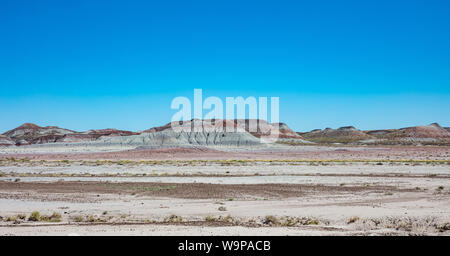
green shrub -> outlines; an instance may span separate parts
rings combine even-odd
[[[274,216],[273,215],[270,215],[266,216],[264,220],[264,224],[273,225],[277,225],[279,224],[279,220]]]
[[[352,218],[351,216],[347,222],[347,224],[355,223],[355,222],[359,220],[359,217],[357,216],[353,216]]]
[[[33,211],[28,219],[30,221],[40,221],[41,219],[40,213],[37,211]]]

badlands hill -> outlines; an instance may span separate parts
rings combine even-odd
[[[361,131],[352,126],[341,127],[337,129],[327,128],[323,130],[319,129],[313,130],[309,132],[298,133],[307,140],[317,143],[332,143],[355,144],[372,145],[376,144],[383,145],[450,145],[450,133],[448,129],[442,127],[436,123],[425,126],[417,126],[398,129],[391,129],[375,130]]]
[[[450,132],[436,123],[425,126],[417,126],[398,129],[391,129],[362,131],[352,126],[341,127],[337,129],[327,128],[323,130],[317,129],[309,132],[297,133],[293,131],[284,123],[271,124],[263,120],[248,119],[228,120],[202,120],[195,119],[187,121],[172,122],[165,125],[138,132],[126,131],[114,129],[91,130],[83,132],[79,132],[54,126],[41,127],[34,124],[27,123],[7,132],[0,136],[0,146],[19,146],[37,144],[59,143],[85,145],[120,145],[157,148],[166,147],[221,145],[230,146],[240,146],[257,145],[263,142],[275,142],[294,145],[300,145],[312,143],[331,144],[336,143],[366,145],[450,145]]]
[[[91,143],[101,145],[129,145],[159,147],[166,146],[209,145],[231,145],[235,146],[260,144],[262,140],[292,140],[309,143],[293,131],[285,124],[270,124],[266,121],[258,120],[200,120],[194,119],[189,121],[172,122],[160,127],[156,127],[140,132],[123,131],[114,129],[92,130],[84,132],[78,132],[53,126],[42,127],[28,123],[6,132],[3,135],[3,146],[14,145],[23,145],[53,143]]]
[[[13,143],[9,145],[15,145],[22,146],[20,145],[40,144],[60,142],[75,142],[94,141],[104,136],[122,136],[139,134],[131,132],[112,129],[94,130],[90,130],[86,132],[79,132],[54,126],[49,126],[43,127],[29,123],[25,123],[25,124],[6,132],[2,136],[2,138],[7,138]],[[0,143],[1,144],[7,144],[6,139],[2,139],[6,143]]]
[[[310,141],[320,143],[352,143],[368,139],[373,139],[374,137],[363,132],[363,131],[359,130],[352,126],[344,126],[346,127],[341,127],[337,129],[327,128],[323,130],[318,129],[310,131],[311,132],[301,133],[304,138]]]
[[[436,123],[431,124],[426,126],[420,126],[408,127],[399,129],[381,130],[374,130],[366,131],[366,134],[376,137],[378,142],[385,144],[415,144],[419,143],[424,144],[450,144],[450,132]]]
[[[270,124],[262,120],[250,120],[246,119],[234,120],[202,120],[194,119],[187,121],[172,122],[162,126],[152,128],[144,131],[139,135],[117,138],[104,138],[101,143],[112,144],[130,145],[165,146],[177,146],[198,145],[202,146],[215,145],[240,146],[257,145],[266,139],[270,141],[289,139],[307,143],[302,137],[298,135],[285,125]]]
[[[9,138],[14,141],[16,145],[21,145],[38,144],[43,143],[54,142],[60,138],[67,134],[75,133],[74,131],[53,126],[41,127],[37,125],[29,123],[26,123],[12,130],[5,132],[3,135]]]

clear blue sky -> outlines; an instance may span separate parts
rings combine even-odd
[[[176,111],[170,109],[171,100],[178,95],[192,97],[194,88],[201,88],[206,96],[280,96],[280,119],[298,131],[352,125],[362,129],[393,128],[437,122],[444,126],[450,126],[450,0],[364,1],[311,1],[194,1],[79,1],[46,1],[0,0],[0,133],[26,122],[32,122],[41,125],[55,125],[76,130],[113,127],[121,129],[140,130],[167,123]]]

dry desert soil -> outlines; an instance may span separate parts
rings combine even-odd
[[[450,235],[450,146],[299,146],[277,145],[278,146],[232,148],[228,147],[147,149],[91,147],[17,147],[0,149],[0,235],[283,235]]]

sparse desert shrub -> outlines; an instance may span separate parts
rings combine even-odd
[[[279,220],[277,219],[278,218],[272,215],[267,215],[269,216],[265,216],[263,223],[267,225],[277,225],[279,224]]]
[[[288,217],[284,218],[281,222],[281,226],[294,226],[298,224],[299,223],[298,219],[291,217]]]
[[[221,206],[217,209],[220,211],[227,211],[226,207],[222,206]]]
[[[90,222],[94,223],[97,222],[104,222],[106,221],[93,215],[88,215],[86,218],[87,221]]]
[[[22,220],[25,220],[26,219],[26,215],[24,214],[18,214],[17,217]]]
[[[352,216],[352,218],[351,216],[347,222],[347,224],[349,224],[357,222],[360,218],[357,216]]]
[[[319,221],[317,218],[304,217],[299,220],[299,223],[303,225],[319,225],[320,222]]]
[[[210,215],[207,216],[203,219],[208,222],[216,222],[217,220],[218,219]]]
[[[39,221],[41,220],[41,216],[39,212],[37,211],[33,211],[30,215],[28,219],[30,221]]]
[[[84,219],[83,216],[82,216],[78,215],[80,216],[75,216],[74,219],[75,222],[83,222]]]
[[[227,222],[232,222],[233,221],[233,217],[232,219],[231,215],[227,215],[226,217],[223,217],[222,221]]]
[[[54,211],[50,217],[50,221],[53,222],[60,222],[62,217],[60,213],[55,212]]]
[[[173,214],[167,218],[166,219],[167,222],[174,223],[178,223],[183,221],[183,218],[180,216]]]
[[[61,220],[61,214],[57,213],[58,212],[53,212],[53,214],[51,215],[44,215],[40,216],[40,221],[51,222],[60,222]]]
[[[320,221],[316,218],[306,217],[291,217],[289,216],[283,217],[279,219],[276,217],[271,215],[267,215],[263,221],[263,224],[270,225],[290,226],[307,225],[319,225]]]
[[[10,222],[14,222],[18,220],[17,216],[8,216],[6,219],[6,221]]]
[[[440,232],[444,232],[450,230],[450,223],[447,222],[447,223],[440,225],[436,227],[439,231]]]

